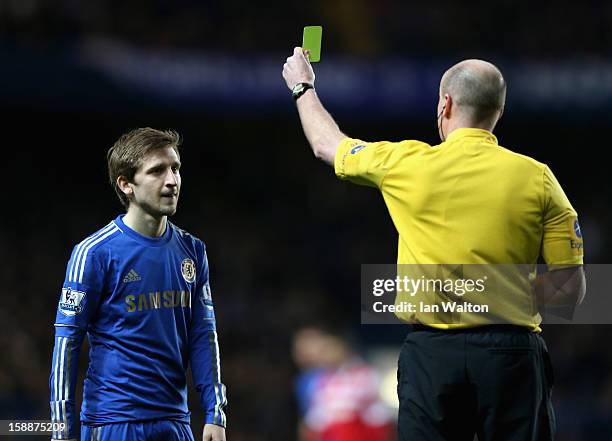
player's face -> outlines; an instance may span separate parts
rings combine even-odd
[[[176,212],[181,183],[180,168],[180,161],[178,155],[172,147],[153,150],[146,155],[136,173],[132,182],[133,196],[130,201],[130,206],[135,205],[145,212],[154,217],[169,216]]]

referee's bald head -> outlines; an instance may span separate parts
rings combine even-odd
[[[452,98],[455,109],[460,114],[462,118],[474,124],[492,123],[493,127],[503,112],[506,94],[506,83],[499,69],[494,65],[486,61],[475,59],[469,59],[456,64],[446,71],[441,80],[440,87],[440,97],[442,101],[447,93]]]

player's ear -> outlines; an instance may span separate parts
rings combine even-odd
[[[449,118],[451,114],[452,109],[453,101],[452,97],[447,93],[444,96],[445,102],[444,106],[443,115],[445,118]]]
[[[116,182],[116,183],[118,187],[125,195],[129,197],[133,194],[133,190],[132,185],[125,176],[118,176]]]

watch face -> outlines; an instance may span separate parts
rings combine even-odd
[[[304,89],[304,85],[301,83],[294,86],[293,91],[294,93],[298,93],[302,91]]]

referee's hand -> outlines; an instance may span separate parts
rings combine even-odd
[[[216,425],[210,424],[205,424],[203,431],[203,441],[226,441],[225,428]]]
[[[294,50],[293,55],[287,58],[286,62],[283,66],[283,70],[282,74],[287,86],[291,90],[293,90],[294,86],[299,83],[308,83],[314,85],[315,75],[311,65],[308,59],[308,52],[305,53],[301,47],[295,47]]]

